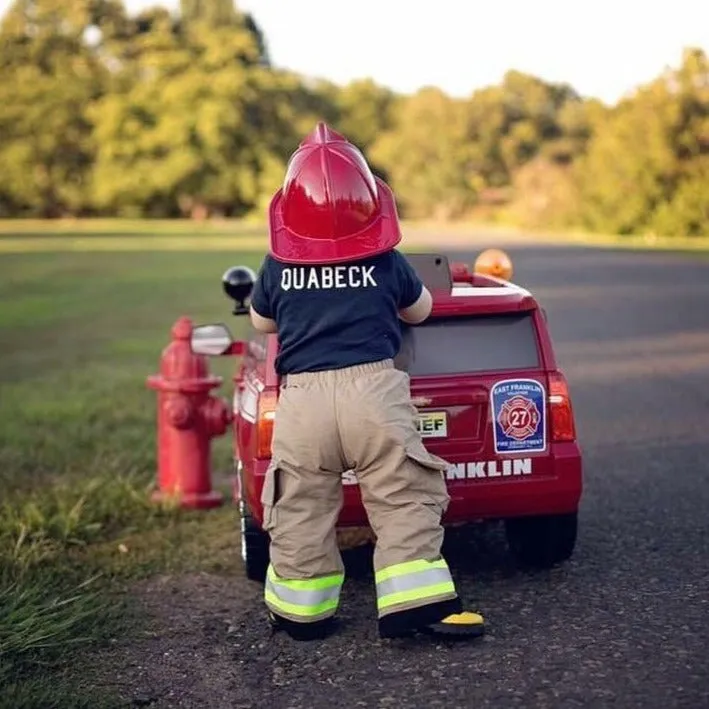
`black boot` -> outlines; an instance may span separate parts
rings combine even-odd
[[[283,630],[293,639],[299,641],[307,641],[325,639],[331,635],[337,630],[338,624],[336,618],[332,617],[312,622],[296,622],[291,620],[277,615],[269,610],[269,621],[274,631]]]
[[[479,614],[463,611],[462,604],[459,598],[437,602],[383,616],[379,621],[379,630],[381,638],[393,638],[410,637],[418,633],[438,636],[457,637],[465,638],[478,637],[484,633],[484,619]]]

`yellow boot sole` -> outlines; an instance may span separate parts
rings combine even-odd
[[[453,614],[436,623],[421,628],[421,632],[427,634],[471,638],[479,637],[485,634],[485,626],[483,617],[479,614],[465,611],[461,613]]]

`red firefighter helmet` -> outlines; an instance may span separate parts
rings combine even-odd
[[[373,174],[359,149],[345,138],[321,122],[302,142],[290,159],[283,187],[273,196],[269,211],[270,249],[274,258],[283,261],[307,264],[327,264],[359,259],[385,252],[395,247],[402,240],[394,197],[389,187]]]

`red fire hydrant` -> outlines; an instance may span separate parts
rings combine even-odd
[[[209,374],[206,356],[192,353],[190,343],[193,325],[189,318],[183,317],[174,324],[171,332],[172,340],[162,352],[159,375],[148,376],[147,387],[158,391],[157,425],[158,429],[158,486],[152,497],[155,502],[169,498],[178,499],[182,507],[203,509],[219,506],[223,501],[222,494],[211,489],[211,439],[224,434],[232,420],[232,413],[227,401],[210,395],[211,390],[221,385],[223,378]]]

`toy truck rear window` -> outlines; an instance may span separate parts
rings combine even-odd
[[[534,323],[531,313],[515,313],[509,314],[431,319],[419,326],[404,326],[402,347],[395,361],[396,366],[414,376],[463,374],[476,372],[539,368],[540,360]]]

